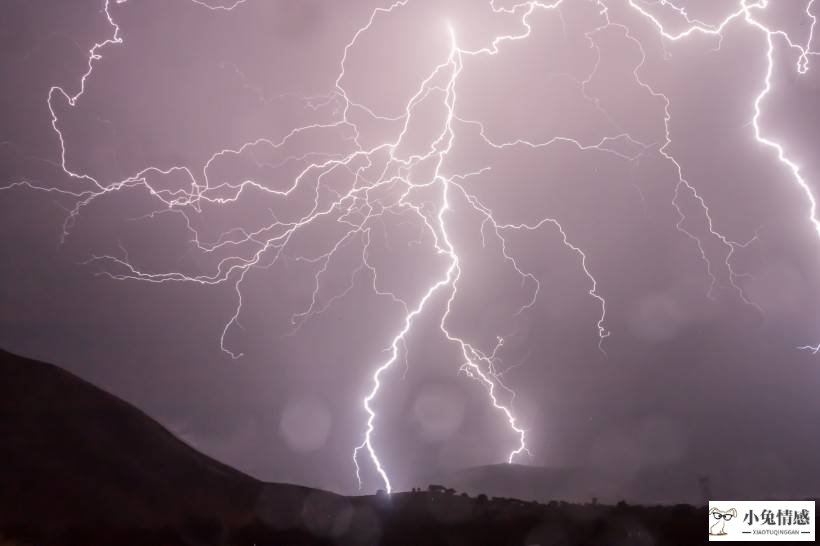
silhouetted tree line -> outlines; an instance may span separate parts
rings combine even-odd
[[[275,524],[275,519],[256,514],[243,523],[227,525],[218,517],[190,516],[177,525],[153,529],[131,528],[109,528],[102,525],[56,530],[45,525],[3,529],[0,535],[0,546],[304,546],[312,545],[345,546],[523,546],[527,545],[652,546],[700,544],[706,540],[706,508],[687,505],[645,507],[628,505],[624,501],[612,506],[601,504],[595,499],[582,505],[552,500],[546,504],[516,499],[480,495],[473,497],[442,486],[432,485],[425,491],[414,488],[411,492],[347,498],[340,504],[329,504],[326,512],[314,511],[300,525],[283,528]]]

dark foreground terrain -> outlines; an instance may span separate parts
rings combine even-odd
[[[460,494],[450,489],[432,487],[425,491],[350,498],[294,485],[263,483],[198,453],[139,410],[54,366],[0,351],[0,512],[0,546],[169,546],[414,545],[487,545],[608,545],[639,546],[686,545],[706,543],[706,509],[684,505],[649,507],[618,505],[540,503]]]

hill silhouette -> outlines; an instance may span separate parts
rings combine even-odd
[[[616,503],[620,501],[642,504],[676,504],[682,502],[696,503],[703,500],[697,474],[679,465],[658,465],[642,467],[630,473],[616,468],[572,467],[556,468],[503,463],[474,467],[428,476],[420,480],[424,483],[435,483],[472,494],[484,493],[491,496],[508,497],[544,502],[555,500],[585,503],[596,497],[601,503]]]
[[[217,518],[222,525],[240,524],[261,510],[298,520],[299,513],[290,514],[287,507],[298,506],[314,491],[308,488],[285,484],[265,484],[196,451],[138,409],[55,366],[19,356],[0,350],[0,383],[3,389],[0,408],[0,529],[36,529],[48,535],[72,528],[137,528],[183,527],[195,521]]]
[[[556,502],[540,503],[515,499],[468,495],[445,487],[384,495],[348,497],[295,485],[263,483],[197,452],[138,409],[54,366],[0,351],[0,454],[0,545],[24,546],[256,546],[339,545],[343,546],[412,545],[483,545],[638,545],[692,544],[705,541],[706,509],[684,505],[653,507]]]

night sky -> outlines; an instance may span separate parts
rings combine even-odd
[[[235,6],[185,0],[133,0],[105,8],[103,1],[0,0],[0,187],[0,345],[11,351],[55,363],[138,406],[193,446],[260,479],[306,484],[344,493],[358,492],[352,451],[363,442],[368,416],[361,401],[373,388],[373,371],[390,362],[371,405],[377,412],[372,443],[396,490],[417,486],[424,476],[505,461],[520,441],[504,413],[492,406],[482,373],[525,434],[527,448],[513,462],[554,467],[607,467],[627,477],[657,464],[709,476],[716,496],[796,497],[820,492],[820,356],[797,347],[820,343],[820,237],[812,222],[809,197],[775,150],[755,136],[755,102],[766,88],[768,36],[773,40],[771,90],[759,101],[761,137],[779,143],[813,194],[820,195],[820,56],[802,57],[820,7],[807,0],[773,3],[731,18],[720,37],[697,31],[679,40],[664,39],[649,14],[670,34],[717,24],[742,8],[738,0],[679,2],[685,13],[657,2],[566,0],[558,6],[460,1],[363,2],[248,0]],[[358,455],[364,492],[385,487],[365,449]],[[98,48],[89,76],[89,49],[115,36],[122,41]]]

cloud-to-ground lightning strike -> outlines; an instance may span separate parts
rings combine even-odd
[[[399,306],[403,313],[402,326],[389,343],[387,358],[374,369],[363,404],[366,420],[363,440],[353,451],[353,461],[360,489],[362,485],[360,455],[366,454],[388,493],[394,488],[374,443],[377,417],[376,401],[388,371],[405,354],[407,336],[423,313],[432,313],[440,293],[444,301],[437,319],[442,336],[460,350],[460,370],[484,387],[493,408],[502,415],[517,440],[506,459],[511,462],[527,451],[526,431],[513,414],[514,391],[503,382],[497,363],[505,341],[501,334],[487,348],[456,333],[449,323],[463,274],[461,258],[449,228],[463,206],[482,217],[480,237],[485,244],[487,233],[499,242],[500,255],[530,292],[518,315],[536,305],[541,284],[535,275],[524,270],[508,248],[509,233],[555,228],[565,246],[578,257],[581,272],[589,282],[588,294],[601,306],[595,327],[601,352],[610,333],[606,325],[607,304],[594,274],[594,259],[574,243],[558,219],[548,216],[532,223],[500,218],[470,190],[470,177],[493,172],[490,166],[466,173],[445,173],[444,163],[460,131],[471,131],[493,150],[524,148],[535,151],[562,142],[585,152],[609,154],[629,163],[654,153],[670,163],[677,174],[672,204],[679,216],[675,227],[695,243],[711,281],[707,296],[711,298],[720,281],[702,240],[684,225],[687,220],[681,201],[687,197],[697,203],[706,218],[705,230],[725,248],[723,262],[729,283],[743,302],[758,307],[745,295],[737,280],[745,274],[734,270],[732,260],[736,252],[754,241],[733,241],[716,229],[707,202],[684,175],[685,169],[671,153],[672,104],[667,96],[646,83],[640,74],[646,60],[645,48],[626,23],[612,20],[610,4],[620,3],[651,24],[663,40],[678,41],[697,33],[723,40],[723,31],[732,24],[746,24],[766,39],[766,71],[751,107],[753,115],[750,121],[756,140],[771,151],[803,191],[809,205],[808,218],[820,236],[816,200],[798,165],[790,159],[783,145],[766,136],[760,124],[765,101],[771,90],[778,40],[797,53],[796,70],[802,74],[809,70],[815,29],[814,0],[807,1],[804,14],[810,22],[808,38],[802,43],[781,30],[772,30],[757,17],[770,5],[767,0],[740,0],[730,14],[714,25],[690,17],[685,9],[670,1],[614,0],[581,0],[525,1],[506,8],[489,3],[493,13],[517,16],[518,32],[488,37],[486,47],[471,50],[461,47],[453,27],[443,23],[440,32],[449,32],[449,50],[421,83],[398,116],[386,116],[350,99],[344,84],[349,53],[356,49],[360,38],[387,17],[399,17],[411,0],[400,0],[374,10],[341,51],[335,88],[323,97],[304,97],[304,104],[315,112],[332,105],[333,111],[330,121],[296,127],[279,140],[259,139],[215,152],[198,172],[184,165],[146,167],[126,178],[108,183],[69,168],[68,147],[54,102],[61,99],[70,108],[78,104],[106,47],[125,44],[121,29],[112,14],[112,0],[104,0],[103,10],[111,32],[110,37],[91,46],[86,67],[74,92],[52,85],[46,100],[59,146],[59,167],[76,188],[48,186],[18,179],[1,189],[22,187],[61,194],[74,202],[62,226],[65,239],[81,211],[94,200],[127,188],[142,188],[160,205],[152,215],[176,214],[184,218],[193,246],[203,254],[228,255],[220,259],[212,273],[191,275],[182,271],[150,272],[133,263],[124,249],[121,256],[93,255],[87,263],[102,266],[101,273],[114,279],[232,285],[237,303],[219,338],[222,349],[235,359],[242,355],[227,347],[226,336],[239,320],[243,304],[243,282],[251,269],[268,268],[281,261],[298,261],[316,266],[310,303],[291,316],[295,332],[308,319],[323,312],[351,290],[359,276],[368,275],[373,292]],[[562,136],[539,142],[521,138],[503,142],[491,137],[483,123],[460,116],[457,107],[457,88],[464,63],[476,57],[496,55],[506,43],[526,39],[534,32],[529,19],[539,10],[551,11],[562,18],[561,8],[575,1],[597,6],[601,25],[584,35],[598,57],[586,79],[577,82],[580,94],[608,120],[613,133],[593,143]],[[652,97],[662,101],[665,133],[661,143],[645,143],[622,130],[587,88],[599,68],[601,57],[596,34],[612,27],[639,49],[642,57],[631,73],[636,83]],[[435,252],[446,260],[446,266],[415,302],[410,302],[381,286],[378,269],[369,259],[374,228],[388,215],[411,219],[419,224]],[[212,165],[222,158],[261,148],[282,150],[297,137],[314,131],[339,131],[349,149],[336,153],[319,152],[290,156],[279,162],[307,162],[284,189],[272,189],[259,181],[217,182],[211,180]],[[235,228],[205,242],[191,217],[202,212],[202,204],[221,205],[236,202],[246,194],[261,194],[276,202],[312,189],[312,207],[295,219],[278,219],[255,229]],[[446,114],[424,153],[407,155],[401,152],[417,108],[427,100],[439,100]],[[361,250],[361,264],[351,272],[348,287],[321,304],[319,296],[323,278],[342,249],[355,246]],[[334,221],[344,229],[330,249],[317,255],[300,254],[292,242],[298,232],[323,221]],[[353,113],[401,126],[394,138],[366,147]],[[685,22],[684,30],[670,33],[652,9],[664,5]],[[184,175],[191,188],[171,190],[153,186],[150,176]],[[227,11],[243,8],[250,0],[221,4],[189,0],[206,10]],[[339,191],[322,182],[340,172],[353,179],[348,190]],[[418,167],[432,161],[436,168],[424,181],[410,180]],[[633,154],[618,151],[617,141],[625,141],[639,151]],[[438,196],[433,199],[418,197],[423,190]],[[818,353],[819,345],[800,347]],[[323,192],[334,195],[328,203],[322,198]]]

